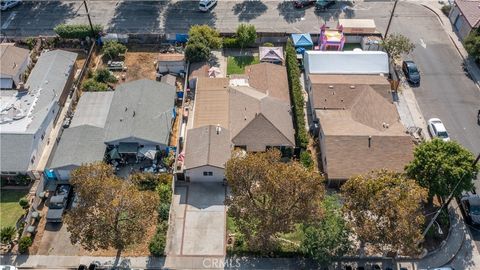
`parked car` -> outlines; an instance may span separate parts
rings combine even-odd
[[[480,125],[480,110],[479,108],[477,115],[477,124]]]
[[[315,8],[318,10],[325,10],[334,5],[337,1],[333,0],[317,0],[315,4]]]
[[[480,225],[480,197],[473,189],[471,192],[467,192],[463,193],[461,197],[456,201],[459,202],[460,208],[467,224],[476,225]]]
[[[1,0],[0,3],[0,10],[3,11],[4,11],[17,5],[21,3],[21,0]]]
[[[212,8],[217,4],[217,0],[200,0],[199,5],[199,10],[203,12],[207,12],[208,11]]]
[[[66,118],[65,118],[62,126],[64,127],[62,128],[68,128],[70,126],[71,122],[72,119],[68,117]]]
[[[403,61],[402,65],[402,69],[405,75],[408,82],[414,85],[416,85],[420,84],[420,74],[416,65],[413,61]]]
[[[443,140],[444,141],[450,141],[450,139],[445,127],[441,120],[437,118],[432,118],[428,120],[428,129],[430,133],[433,138],[439,138]]]
[[[16,270],[19,268],[14,267],[16,266],[8,265],[0,265],[0,270]]]
[[[59,185],[56,190],[54,196],[51,197],[49,203],[49,208],[47,214],[46,221],[53,223],[61,223],[63,220],[63,214],[67,207],[71,189],[71,185]]]
[[[297,8],[303,8],[309,6],[310,6],[316,3],[316,1],[314,0],[295,0],[294,2],[293,0],[294,7]]]

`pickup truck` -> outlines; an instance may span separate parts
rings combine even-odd
[[[54,196],[51,197],[49,203],[49,208],[47,214],[46,221],[53,223],[61,223],[63,218],[63,214],[67,206],[71,188],[70,185],[62,185],[58,186]]]

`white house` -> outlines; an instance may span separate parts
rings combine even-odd
[[[19,83],[24,81],[24,75],[25,71],[30,63],[30,56],[29,58],[30,51],[26,49],[15,47],[13,43],[2,43],[0,46],[0,89],[12,89],[17,87]]]

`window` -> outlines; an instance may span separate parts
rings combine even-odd
[[[203,174],[205,176],[213,176],[213,172],[209,171],[204,171]]]

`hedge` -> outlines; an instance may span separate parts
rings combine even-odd
[[[170,178],[163,177],[161,181],[159,181],[156,190],[159,196],[160,202],[157,210],[159,215],[158,216],[158,223],[155,234],[152,238],[149,243],[149,250],[152,255],[159,256],[163,256],[166,244],[166,239],[168,228],[168,224],[169,212],[171,201],[172,196],[171,181],[171,175]]]
[[[87,24],[59,24],[54,28],[54,32],[62,38],[77,39],[84,39],[88,36],[91,36],[92,34],[90,26]],[[103,29],[102,25],[96,24],[92,26],[96,35],[98,35]]]
[[[240,44],[239,44],[237,39],[235,38],[230,37],[226,37],[222,39],[223,47],[224,48],[240,48]]]
[[[28,251],[28,249],[33,243],[33,242],[32,238],[28,236],[25,236],[21,238],[18,243],[18,250],[20,253],[24,253]]]
[[[301,83],[300,82],[300,71],[297,60],[296,53],[295,49],[291,40],[289,39],[286,46],[286,64],[289,86],[292,105],[293,105],[294,119],[296,131],[295,135],[296,139],[296,143],[298,147],[305,149],[308,144],[308,138],[305,123],[304,104],[304,100]]]

